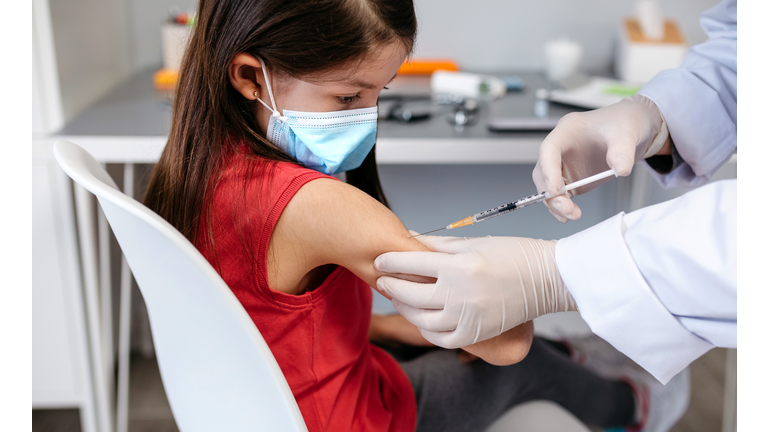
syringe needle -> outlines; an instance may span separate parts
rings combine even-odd
[[[562,187],[557,195],[553,195],[548,192],[543,192],[532,195],[507,204],[501,205],[465,218],[449,225],[445,227],[412,236],[410,238],[428,234],[445,229],[453,229],[484,221],[494,217],[514,211],[543,201],[550,198],[564,194],[568,191],[606,178],[612,176],[618,176],[613,169],[612,169],[569,184]]]
[[[428,234],[442,230],[446,229],[446,227],[443,227],[438,229],[426,232],[414,235],[409,238],[412,238]]]

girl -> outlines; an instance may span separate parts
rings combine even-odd
[[[150,182],[145,202],[189,238],[218,271],[248,312],[280,365],[310,431],[482,430],[509,407],[525,400],[546,398],[557,401],[588,422],[610,426],[628,425],[636,420],[632,388],[619,381],[605,380],[569,361],[548,343],[533,339],[531,322],[464,350],[487,360],[462,364],[455,351],[435,350],[400,363],[368,340],[388,341],[424,344],[414,327],[396,316],[386,327],[371,318],[371,290],[380,274],[372,263],[382,252],[426,250],[388,209],[377,175],[374,148],[378,94],[394,76],[412,49],[417,27],[412,0],[200,0],[198,23],[181,67],[169,140]],[[330,176],[346,171],[347,184]],[[529,354],[518,366],[492,366],[517,363]]]

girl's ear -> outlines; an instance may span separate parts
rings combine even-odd
[[[234,88],[248,100],[255,100],[257,96],[254,92],[258,92],[258,96],[264,100],[270,96],[266,92],[266,86],[260,84],[264,79],[261,63],[252,55],[245,53],[239,53],[231,61],[228,68],[228,74],[230,82]]]

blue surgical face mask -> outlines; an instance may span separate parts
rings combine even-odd
[[[263,61],[259,58],[264,72],[267,89],[270,95],[272,107],[268,106],[262,99],[256,99],[272,112],[266,136],[268,140],[295,158],[309,168],[331,175],[359,167],[375,144],[378,112],[377,107],[329,112],[304,112],[285,110],[280,114],[275,103],[268,74]]]

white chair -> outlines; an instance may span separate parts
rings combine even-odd
[[[308,431],[288,385],[267,345],[245,310],[221,278],[192,244],[165,220],[138,202],[119,191],[112,179],[93,157],[77,145],[63,140],[55,143],[54,152],[59,165],[75,181],[97,197],[138,284],[147,305],[161,377],[178,427],[182,432],[239,431]]]
[[[176,422],[181,432],[238,431],[307,431],[298,407],[277,363],[255,325],[225,283],[195,247],[166,221],[140,203],[120,192],[112,178],[93,157],[80,147],[61,139],[54,146],[55,157],[66,174],[97,197],[138,284],[147,306],[161,377]],[[556,404],[540,402],[517,406],[498,419],[486,432],[555,430],[579,432],[587,430],[578,420]]]
[[[554,431],[561,432],[590,432],[589,428],[563,407],[551,401],[535,400],[515,406],[497,419],[485,432],[550,432]]]

